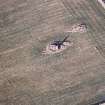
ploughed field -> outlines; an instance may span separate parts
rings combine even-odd
[[[105,97],[105,15],[105,11],[97,1],[98,0],[0,0],[0,105],[91,105],[100,101]],[[53,40],[58,39],[62,39],[68,34],[71,36],[67,39],[72,42],[72,46],[61,52],[56,54],[41,54],[45,49],[47,44]],[[69,32],[70,27],[81,22],[85,23],[87,26],[87,31],[82,33],[76,32]]]

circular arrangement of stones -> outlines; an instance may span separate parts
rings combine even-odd
[[[76,24],[78,25],[74,25],[72,28],[72,32],[86,32],[86,25],[84,24]]]
[[[52,54],[59,53],[64,50],[73,45],[72,44],[71,42],[64,42],[62,46],[61,44],[61,48],[59,50],[58,47],[59,46],[53,45],[50,43],[47,45],[45,51],[43,51],[43,54]]]
[[[78,32],[83,33],[87,31],[87,28],[85,23],[77,23],[79,24],[74,24],[73,27],[72,25],[70,29],[65,32],[72,32],[73,33]]]

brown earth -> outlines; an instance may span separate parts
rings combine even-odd
[[[102,100],[105,94],[105,33],[105,20],[104,22],[105,15],[104,10],[98,2],[94,0],[5,0],[1,0],[0,3],[0,105],[90,105],[99,101]],[[47,43],[55,39],[62,39],[66,34],[70,34],[68,40],[72,42],[73,46],[69,48],[58,54],[50,55],[43,55],[42,52],[46,47]],[[69,26],[81,22],[86,22],[88,31],[84,33],[68,33],[64,30],[66,26]]]

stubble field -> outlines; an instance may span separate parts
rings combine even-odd
[[[105,11],[97,1],[98,0],[35,0],[5,0],[1,0],[0,3],[0,105],[91,105],[100,101],[104,98],[105,94],[105,15]],[[47,44],[51,41],[55,39],[63,39],[65,35],[69,35],[71,36],[67,39],[73,43],[73,45],[64,51],[60,53],[52,55],[43,55],[42,53],[45,49]],[[80,22],[86,23],[87,27],[87,32],[81,33],[73,33],[67,32],[64,30],[69,30],[69,27]]]

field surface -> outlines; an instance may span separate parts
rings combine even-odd
[[[105,98],[105,9],[99,4],[97,0],[0,0],[0,105],[92,105]],[[67,39],[73,43],[73,45],[64,51],[60,53],[52,55],[43,55],[42,53],[45,49],[47,44],[51,41],[58,38],[62,39],[68,34],[71,36]],[[64,30],[68,30],[74,24],[80,23],[81,22],[86,23],[87,27],[87,32],[81,33],[73,33],[67,32]]]

